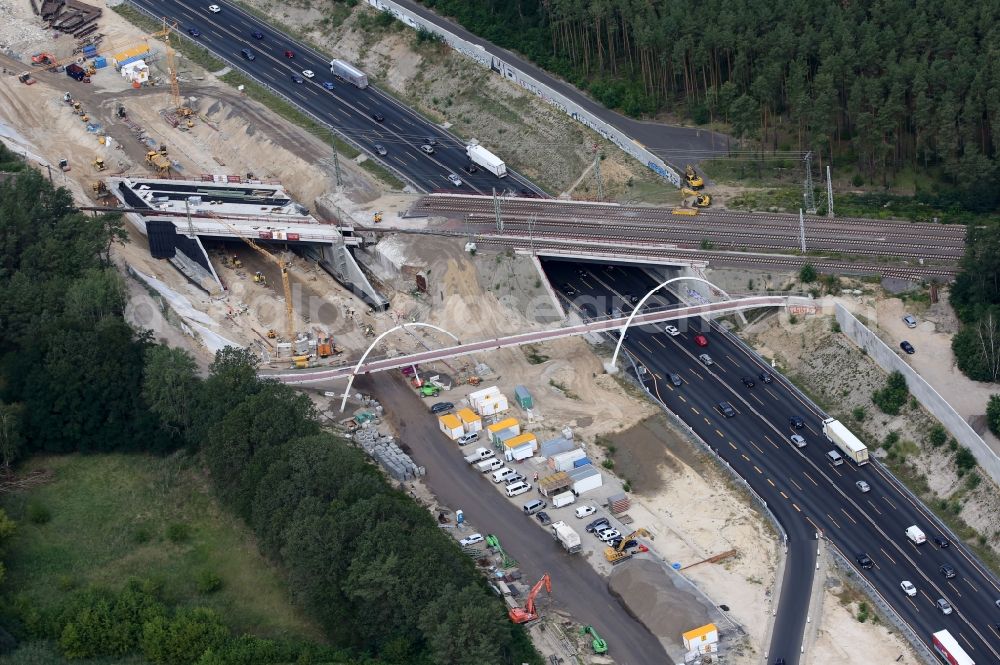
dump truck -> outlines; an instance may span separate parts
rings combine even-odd
[[[367,88],[369,84],[366,74],[348,63],[334,58],[330,63],[330,70],[336,77],[352,84],[361,89]]]
[[[158,152],[156,151],[148,151],[146,157],[146,159],[149,164],[155,167],[158,173],[168,173],[172,166],[170,160]]]
[[[25,71],[18,75],[18,80],[22,83],[28,85],[32,85],[36,83],[36,81],[29,72]]]
[[[851,459],[860,466],[868,463],[869,455],[867,447],[837,419],[829,418],[823,421],[823,431],[829,441],[833,442],[843,454]]]
[[[480,166],[496,176],[501,178],[507,176],[507,170],[504,162],[498,157],[478,144],[474,139],[467,146],[467,155],[472,162]]]
[[[582,548],[580,536],[575,530],[562,521],[558,521],[550,525],[551,531],[554,539],[558,541],[567,552],[571,554],[578,553]]]
[[[67,65],[65,70],[67,75],[77,81],[84,81],[87,77],[86,71],[80,66],[74,63],[73,64]]]

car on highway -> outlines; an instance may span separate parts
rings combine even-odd
[[[796,429],[803,429],[805,425],[804,420],[800,416],[794,415],[789,417],[789,422],[790,426]]]
[[[900,343],[900,348],[906,353],[911,355],[915,353],[915,349],[911,343],[905,340]]]
[[[463,166],[463,170],[468,173],[471,174],[478,172],[478,167],[474,164],[471,163]]]
[[[458,445],[463,446],[476,441],[479,439],[479,432],[470,432],[459,437],[457,440]]]
[[[247,49],[241,49],[241,56],[245,59],[249,61],[254,61],[255,57],[254,53]]]
[[[288,58],[289,59],[294,59],[295,55],[294,51],[290,50],[285,50],[284,53],[284,57]]]
[[[479,533],[474,533],[469,536],[460,540],[460,544],[463,546],[470,546],[484,541],[484,537]]]
[[[298,84],[302,84],[304,83],[304,79],[300,76],[296,74],[291,74],[290,78],[292,82]]]
[[[542,525],[549,525],[552,521],[549,515],[544,511],[539,511],[535,516]]]
[[[866,554],[868,553],[860,552],[856,554],[856,560],[859,565],[864,569],[869,569],[873,568],[874,564],[873,560]]]
[[[807,444],[805,438],[798,434],[792,434],[790,437],[791,442],[798,448],[804,448]]]
[[[746,376],[741,378],[741,381],[746,388],[752,388],[756,385],[754,381],[751,377]]]
[[[917,593],[917,588],[909,581],[905,580],[900,583],[900,587],[907,596],[911,597],[915,597]]]
[[[560,290],[568,296],[571,297],[576,295],[577,293],[576,289],[569,283],[564,283],[560,286]]]
[[[575,518],[581,519],[591,515],[595,513],[597,509],[594,506],[588,505],[578,507],[575,511]]]
[[[725,417],[730,418],[735,416],[736,412],[732,405],[727,401],[722,401],[717,404],[717,408]]]
[[[700,354],[698,357],[699,359],[704,365],[709,366],[715,364],[710,355],[706,354]]]
[[[666,325],[663,331],[670,336],[677,336],[681,333],[676,327],[671,325]]]
[[[640,299],[639,297],[635,295],[630,293],[626,293],[625,295],[624,293],[625,298],[633,305],[638,303]]]
[[[766,372],[761,372],[758,377],[761,382],[765,384],[770,384],[773,382],[773,378],[771,374]]]
[[[432,145],[426,143],[420,146],[420,150],[429,155],[434,153],[434,149]]]
[[[956,573],[954,569],[951,565],[947,564],[943,564],[939,566],[939,571],[946,579],[950,579],[956,577]]]
[[[190,27],[187,31],[189,35],[196,38],[201,36],[201,33],[199,29],[194,27]]]
[[[938,609],[945,615],[950,615],[953,611],[952,607],[948,601],[943,598],[939,598],[935,604]]]
[[[682,385],[683,381],[680,375],[676,373],[669,373],[668,377],[670,381],[674,386],[678,387]]]
[[[950,546],[950,542],[948,539],[941,536],[936,536],[931,539],[937,546],[942,549],[949,548]]]
[[[261,40],[264,38],[264,34],[259,31],[255,31],[251,33],[251,36],[256,39]]]
[[[857,488],[863,493],[866,493],[870,491],[870,485],[866,481],[860,480],[855,483]]]
[[[373,111],[370,115],[373,120],[377,122],[382,122],[385,120],[385,116],[381,113],[377,111]]]
[[[586,532],[590,533],[594,533],[597,529],[607,528],[609,525],[609,519],[605,517],[600,517],[587,524],[585,528]]]
[[[222,10],[221,9],[218,5],[214,4],[208,6],[208,11],[209,11],[213,13],[218,13]]]
[[[448,179],[453,185],[457,187],[462,186],[462,181],[460,177],[455,174],[449,174]]]
[[[439,414],[448,411],[452,410],[454,407],[453,403],[449,402],[439,402],[434,404],[430,407],[430,411],[435,414]]]
[[[323,81],[322,83],[322,87],[327,90],[330,91],[334,90],[334,86],[333,82],[329,81]]]
[[[387,149],[381,144],[374,144],[373,147],[376,153],[381,156],[387,156]]]
[[[618,530],[612,528],[608,528],[601,531],[597,533],[599,539],[604,542],[608,542],[617,538],[619,538],[622,536]]]
[[[709,343],[707,337],[703,334],[699,333],[693,336],[694,341],[697,346],[702,347],[707,347]]]
[[[903,322],[905,323],[908,328],[916,328],[917,324],[916,318],[911,314],[907,314],[902,317]]]
[[[438,140],[434,137],[430,136],[432,137],[426,137],[424,140],[425,143],[432,146],[438,145]]]
[[[313,71],[308,69],[302,71],[302,75],[306,78],[312,79],[315,75]]]

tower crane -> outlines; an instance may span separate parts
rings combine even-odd
[[[190,117],[193,114],[192,110],[184,105],[180,96],[175,57],[175,52],[171,43],[171,34],[176,30],[177,24],[176,20],[173,24],[168,24],[166,17],[162,17],[163,28],[159,31],[148,36],[154,38],[164,37],[166,49],[167,67],[171,87],[172,105],[178,115],[186,119],[188,127],[193,126]]]
[[[508,613],[511,620],[517,624],[523,624],[538,619],[538,615],[536,611],[535,599],[544,585],[547,593],[551,594],[551,582],[549,574],[545,573],[541,579],[532,587],[524,607],[518,607],[510,608]]]

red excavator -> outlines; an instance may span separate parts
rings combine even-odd
[[[517,607],[509,609],[509,616],[512,621],[517,624],[523,624],[538,619],[538,615],[535,608],[535,599],[544,584],[547,593],[551,594],[551,583],[549,574],[547,572],[532,588],[528,596],[527,601],[524,607]]]

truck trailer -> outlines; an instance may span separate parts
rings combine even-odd
[[[557,540],[568,553],[573,554],[582,550],[580,535],[563,521],[557,521],[551,525],[551,529],[554,539]]]
[[[932,634],[932,643],[935,650],[943,660],[951,665],[975,665],[974,661],[964,650],[953,636],[946,630],[942,630]]]
[[[365,73],[346,62],[334,58],[330,63],[330,71],[337,77],[354,85],[360,89],[365,89],[369,85],[367,77]]]
[[[478,144],[478,142],[473,140],[467,147],[467,154],[470,160],[474,163],[485,169],[496,176],[501,178],[507,176],[507,170],[504,162],[498,157]]]
[[[868,463],[869,456],[867,447],[839,421],[831,417],[823,421],[823,431],[827,438],[837,446],[843,454],[851,459],[860,466]]]

